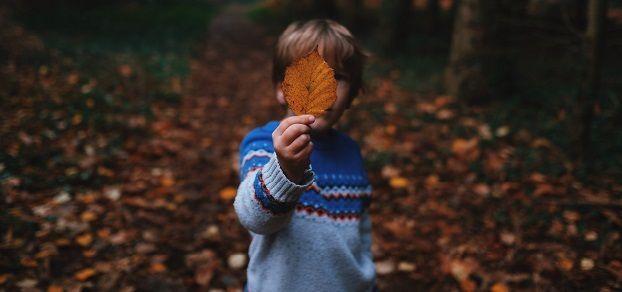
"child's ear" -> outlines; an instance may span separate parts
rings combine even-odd
[[[283,92],[281,86],[282,86],[282,82],[278,82],[275,87],[275,91],[276,97],[279,103],[279,104],[284,105],[286,104],[286,100],[285,100]]]

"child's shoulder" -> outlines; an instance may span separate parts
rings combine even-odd
[[[250,147],[257,148],[272,148],[272,132],[275,130],[279,123],[278,121],[271,121],[263,125],[255,128],[246,134],[242,141],[240,145],[240,150],[245,152],[245,149]]]
[[[277,121],[270,121],[265,124],[255,128],[249,132],[247,134],[244,138],[244,140],[248,139],[257,138],[257,137],[262,138],[267,136],[271,138],[272,133],[276,128],[279,124],[279,122]]]

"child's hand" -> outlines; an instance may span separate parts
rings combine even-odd
[[[315,117],[311,115],[301,115],[288,117],[281,121],[279,125],[272,134],[274,148],[280,165],[287,178],[294,183],[300,183],[304,176],[304,172],[308,167],[310,163],[310,155],[312,151],[312,143],[310,137],[310,125],[314,122]]]

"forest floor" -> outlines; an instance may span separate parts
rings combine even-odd
[[[196,290],[207,287],[240,290],[245,280],[246,253],[250,237],[237,221],[232,203],[239,180],[237,170],[239,142],[249,130],[270,120],[281,119],[283,111],[274,99],[270,77],[273,37],[247,18],[245,6],[231,5],[220,10],[211,22],[198,52],[189,59],[189,72],[185,77],[167,77],[166,89],[176,94],[147,100],[148,112],[125,110],[124,103],[145,105],[141,98],[155,82],[140,66],[129,61],[114,68],[111,76],[84,77],[72,62],[31,68],[19,61],[19,54],[11,55],[11,63],[3,67],[2,76],[16,75],[4,90],[19,98],[7,99],[0,131],[3,149],[0,180],[2,184],[0,288],[89,290],[156,291]],[[400,72],[394,69],[388,76],[372,75],[367,93],[356,101],[339,126],[361,144],[374,190],[371,208],[373,227],[373,251],[378,273],[378,285],[382,291],[442,290],[491,291],[526,290],[578,290],[606,288],[611,291],[622,289],[621,200],[622,184],[610,178],[597,178],[593,184],[583,184],[572,175],[572,164],[553,143],[527,129],[516,129],[502,123],[491,125],[483,118],[486,108],[466,107],[450,96],[414,94],[396,85]],[[28,33],[14,27],[26,47],[46,51],[36,36],[23,37]],[[101,107],[104,117],[92,113]]]

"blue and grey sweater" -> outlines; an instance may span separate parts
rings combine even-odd
[[[252,131],[244,138],[240,147],[240,174],[241,180],[234,203],[235,210],[242,225],[250,231],[252,238],[249,250],[250,259],[247,271],[247,289],[253,291],[372,291],[375,281],[375,270],[371,253],[371,222],[368,211],[371,195],[371,190],[357,143],[343,133],[333,129],[323,138],[311,137],[314,144],[310,168],[306,173],[305,183],[301,185],[289,181],[280,168],[274,151],[271,135],[280,122],[273,121]]]

